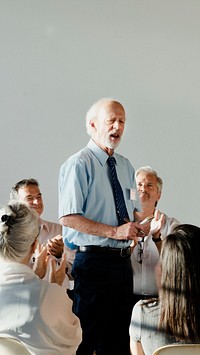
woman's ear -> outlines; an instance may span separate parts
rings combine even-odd
[[[32,243],[30,252],[33,254],[35,251],[35,250],[37,247],[38,242],[36,238],[35,241]]]

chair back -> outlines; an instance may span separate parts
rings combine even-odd
[[[153,355],[200,355],[200,344],[175,344],[173,345],[168,345],[161,347],[154,351]]]
[[[8,337],[0,337],[0,354],[5,355],[17,355],[15,354],[24,355],[30,355],[31,353],[27,347],[26,345],[14,338]]]

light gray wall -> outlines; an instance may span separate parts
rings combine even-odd
[[[177,217],[181,221],[199,225],[199,177],[200,173],[199,158],[200,74],[200,0],[29,0],[0,0],[0,110],[1,128],[0,151],[1,162],[0,185],[0,203],[7,203],[10,187],[18,180],[27,177],[34,177],[39,180],[46,205],[44,218],[57,220],[57,181],[59,168],[63,161],[86,144],[88,140],[85,128],[85,113],[92,103],[102,97],[114,97],[123,103],[127,111],[127,125],[123,140],[117,151],[129,158],[135,168],[145,165],[151,165],[160,174],[164,181],[163,196],[158,206],[169,215]]]

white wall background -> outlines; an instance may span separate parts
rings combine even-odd
[[[0,141],[0,203],[7,203],[11,186],[22,178],[34,177],[39,180],[46,208],[43,217],[56,221],[58,208],[57,191],[57,181],[60,165],[72,154],[87,144],[88,138],[85,128],[85,114],[92,103],[102,97],[114,97],[123,103],[127,111],[127,125],[123,140],[117,151],[129,158],[135,168],[145,165],[151,165],[164,180],[163,196],[159,204],[160,209],[184,222],[200,225],[200,215],[199,206],[200,194],[199,183],[200,177],[199,154],[200,98],[200,0],[195,0],[0,0]]]

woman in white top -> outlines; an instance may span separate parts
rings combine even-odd
[[[132,355],[151,355],[158,348],[173,343],[200,343],[200,268],[200,259],[199,255],[200,245],[200,228],[196,226],[188,224],[184,224],[176,226],[172,233],[163,240],[160,257],[160,262],[157,268],[157,276],[159,291],[159,299],[153,299],[140,301],[135,305],[133,309],[130,327],[131,351]]]
[[[37,244],[37,239],[39,232],[39,228],[38,217],[35,211],[27,206],[17,202],[10,202],[8,205],[0,209],[0,302],[0,335],[13,336],[27,345],[32,354],[38,355],[45,354],[51,355],[56,354],[74,355],[82,339],[82,333],[79,320],[72,312],[72,302],[67,295],[65,289],[61,287],[56,283],[50,283],[39,278],[29,266],[29,263]],[[56,282],[64,279],[65,271],[60,270],[56,273],[54,261],[52,261],[52,272],[51,277],[52,281]]]

